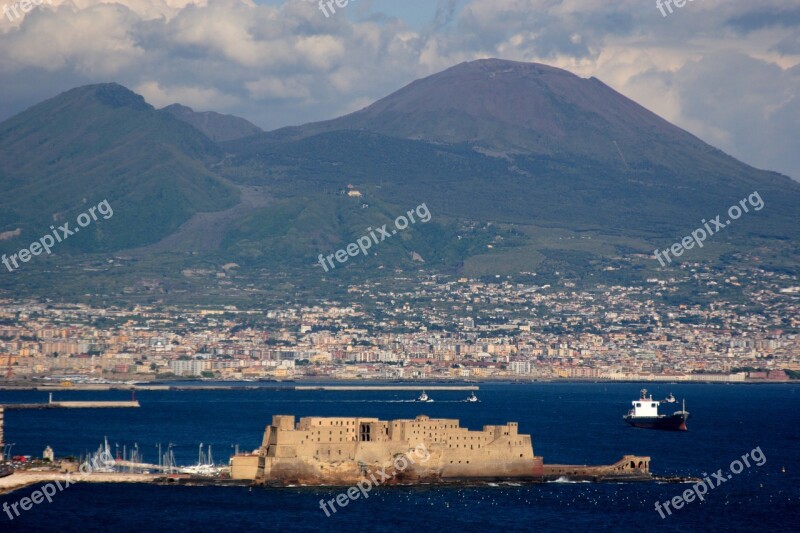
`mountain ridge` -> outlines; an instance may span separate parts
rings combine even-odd
[[[264,134],[280,140],[295,140],[328,131],[345,130],[365,130],[396,137],[441,142],[471,144],[513,153],[531,153],[550,154],[567,151],[569,147],[557,149],[550,138],[562,139],[571,135],[576,137],[581,149],[585,150],[592,145],[581,138],[581,130],[590,127],[596,130],[600,125],[627,122],[636,126],[636,133],[630,134],[617,127],[618,143],[630,140],[635,146],[636,134],[655,129],[670,142],[694,144],[699,147],[712,148],[690,133],[679,128],[616,91],[596,78],[581,78],[567,71],[546,65],[494,59],[487,59],[461,63],[436,74],[412,82],[361,110],[334,119],[278,129]],[[617,152],[610,142],[599,153]]]
[[[118,213],[129,211],[128,225],[118,216],[108,221],[102,229],[93,227],[64,245],[61,249],[114,250],[143,243],[167,235],[195,213],[230,207],[239,193],[206,168],[223,155],[219,147],[195,129],[146,103],[142,97],[114,82],[78,87],[42,102],[0,123],[0,185],[5,193],[0,200],[0,231],[19,231],[18,237],[4,244],[15,245],[31,242],[57,218],[70,218],[80,211],[86,202],[108,199]]]
[[[176,103],[165,107],[162,110],[191,125],[203,133],[214,142],[224,142],[238,139],[263,132],[263,130],[245,119],[232,115],[221,114],[213,111],[197,112],[187,106]]]
[[[164,276],[179,276],[181,269],[233,262],[246,269],[314,277],[318,253],[329,254],[423,202],[434,216],[429,223],[413,226],[366,257],[325,276],[353,276],[409,268],[488,274],[528,271],[548,265],[556,271],[588,272],[633,254],[643,258],[673,243],[706,220],[758,189],[768,207],[738,222],[709,242],[697,257],[730,257],[742,248],[753,250],[795,270],[800,262],[795,206],[800,204],[800,185],[782,175],[751,168],[654,114],[594,78],[582,78],[551,66],[479,59],[413,82],[359,111],[335,119],[215,142],[190,121],[205,116],[177,104],[157,111],[140,96],[116,84],[86,86],[62,93],[0,124],[0,184],[7,193],[2,204],[0,251],[15,250],[32,240],[54,212],[77,213],[88,193],[107,196],[117,213],[100,235],[75,242],[75,251],[95,252],[126,251]],[[182,268],[157,266],[166,257]]]

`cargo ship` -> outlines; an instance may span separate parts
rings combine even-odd
[[[625,421],[633,427],[649,429],[653,429],[673,431],[687,431],[686,422],[690,415],[685,409],[685,399],[683,402],[682,409],[670,415],[659,414],[658,409],[660,402],[647,395],[647,389],[641,389],[639,399],[632,402],[633,408],[623,417]]]

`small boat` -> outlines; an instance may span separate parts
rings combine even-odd
[[[479,402],[479,400],[473,391],[468,398],[464,401],[467,402],[472,403]]]
[[[198,461],[197,465],[187,467],[179,468],[179,473],[201,476],[217,476],[221,473],[222,468],[214,464],[211,449],[211,445],[209,444],[207,454],[203,452],[203,445],[201,442],[199,449]]]
[[[419,397],[417,399],[418,402],[433,402],[434,400],[430,398],[429,397],[424,390],[423,390]]]
[[[663,400],[666,403],[674,403],[677,401],[673,394],[670,392],[667,397]]]
[[[649,429],[653,429],[677,431],[687,431],[686,422],[690,415],[685,409],[685,400],[684,400],[682,409],[670,415],[658,414],[659,401],[653,400],[652,395],[648,396],[646,389],[641,389],[639,399],[632,402],[633,408],[627,414],[623,416],[624,420],[633,427]]]

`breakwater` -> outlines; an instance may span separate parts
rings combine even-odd
[[[354,386],[348,385],[344,386],[316,385],[305,385],[303,386],[295,386],[294,390],[302,391],[309,390],[338,391],[420,391],[424,390],[441,391],[476,391],[480,388],[475,385],[455,385],[451,386],[447,385],[390,385],[362,386]]]

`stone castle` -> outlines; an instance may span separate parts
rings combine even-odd
[[[374,418],[353,418],[303,417],[296,423],[292,415],[275,415],[265,431],[261,447],[252,454],[238,455],[231,459],[231,478],[248,479],[263,484],[351,485],[380,469],[391,473],[390,483],[492,479],[541,480],[551,477],[569,476],[575,478],[649,478],[649,457],[628,456],[611,466],[577,466],[563,465],[545,466],[541,457],[535,457],[530,436],[519,434],[516,421],[502,425],[488,425],[478,432],[461,427],[456,419],[432,419],[424,415],[411,419],[384,421]],[[412,459],[397,463],[400,456]]]

